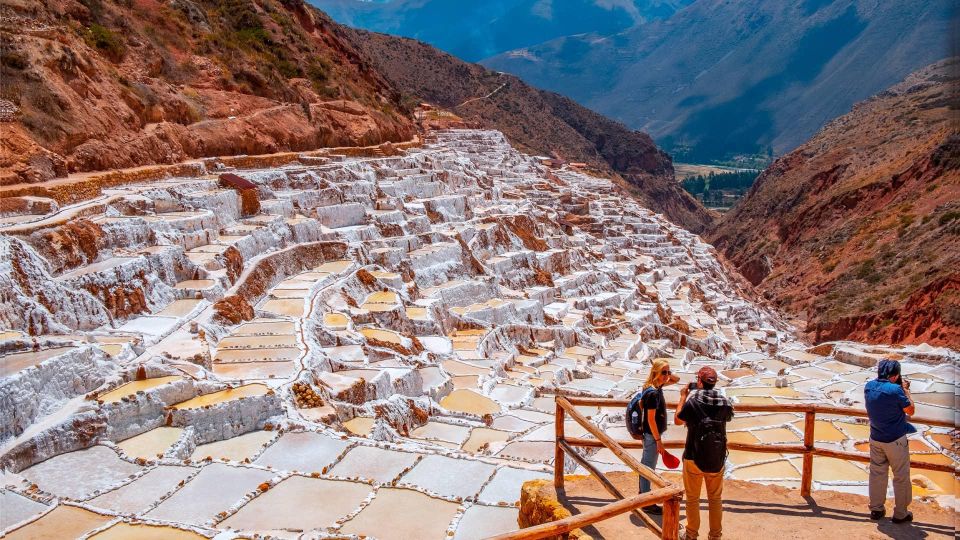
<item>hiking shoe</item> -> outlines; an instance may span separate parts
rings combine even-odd
[[[897,524],[906,522],[910,522],[913,520],[913,516],[912,512],[908,512],[905,516],[901,518],[897,518],[895,517],[891,519],[892,522]]]
[[[870,515],[870,519],[876,521],[882,519],[885,515],[885,510],[874,510],[876,511],[871,511]]]
[[[643,511],[648,514],[657,515],[662,515],[663,511],[661,506],[657,505],[652,505],[644,508],[643,507]]]

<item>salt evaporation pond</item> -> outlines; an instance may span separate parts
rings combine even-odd
[[[654,359],[665,358],[686,385],[702,365],[720,371],[720,389],[738,405],[812,403],[862,407],[862,388],[881,357],[901,358],[921,415],[952,419],[957,402],[957,352],[933,347],[885,347],[843,342],[810,347],[774,314],[742,297],[708,244],[621,195],[610,182],[564,168],[553,170],[514,150],[497,132],[464,130],[432,134],[425,145],[394,156],[312,161],[286,167],[235,171],[260,187],[261,213],[242,217],[237,193],[208,176],[111,187],[110,197],[129,198],[138,216],[94,215],[89,219],[118,230],[101,258],[47,277],[52,288],[83,282],[111,296],[141,270],[157,279],[141,285],[147,311],[106,315],[83,329],[70,322],[108,309],[104,304],[58,305],[57,334],[26,337],[25,328],[0,329],[5,382],[23,415],[4,419],[4,457],[10,464],[0,523],[8,538],[214,538],[217,534],[434,539],[478,538],[515,529],[521,483],[552,478],[555,394],[629,398],[641,386]],[[728,427],[730,441],[758,444],[801,444],[802,414],[739,412]],[[797,455],[731,451],[727,462],[730,478],[797,487],[802,461]],[[865,452],[869,426],[853,417],[819,415],[814,439],[827,448]],[[866,493],[866,465],[817,457],[813,489]],[[955,466],[956,442],[947,428],[920,427],[909,443],[915,460]],[[914,495],[954,504],[958,481],[949,473],[914,470]],[[617,439],[628,439],[621,408],[577,407],[596,426]],[[627,470],[621,460],[604,448],[585,455],[601,471]],[[681,445],[686,431],[672,426],[663,440]],[[36,268],[54,266],[26,243]],[[563,428],[569,436],[590,436],[569,419]],[[32,406],[34,388],[48,389],[41,407]],[[665,388],[667,400],[677,399],[679,386]],[[163,227],[163,245],[149,227]],[[239,276],[233,250],[244,262]],[[566,473],[585,474],[570,462]]]

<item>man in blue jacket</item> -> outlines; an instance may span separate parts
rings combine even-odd
[[[906,418],[914,414],[915,408],[909,389],[909,381],[902,379],[900,363],[892,360],[880,360],[878,367],[878,378],[865,384],[865,402],[870,424],[870,449],[869,502],[872,520],[879,520],[885,516],[884,506],[888,482],[888,469],[892,469],[895,504],[892,522],[897,523],[912,521],[914,515],[906,509],[913,498],[910,477],[910,459],[907,435],[917,431]]]

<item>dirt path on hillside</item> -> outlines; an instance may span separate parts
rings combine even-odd
[[[866,496],[831,491],[815,491],[809,501],[801,497],[798,490],[727,479],[724,486],[724,506],[723,535],[725,539],[774,540],[881,540],[946,539],[955,538],[959,514],[933,503],[914,502],[910,508],[914,515],[914,523],[894,524],[888,519],[892,514],[892,504],[888,500],[887,517],[878,522],[870,521]],[[604,505],[613,500],[597,481],[591,477],[567,483],[568,508],[575,513]],[[583,530],[597,539],[655,538],[653,534],[645,529],[638,518],[622,515]],[[637,493],[637,475],[622,473],[609,473],[608,478],[625,494]],[[706,500],[701,501],[701,530],[698,538],[707,539],[708,531]],[[681,527],[686,523],[686,516],[681,503]],[[664,475],[679,484],[679,476]]]

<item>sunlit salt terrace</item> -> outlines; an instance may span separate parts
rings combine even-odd
[[[717,369],[721,391],[739,405],[813,404],[863,408],[863,387],[881,358],[899,358],[912,385],[918,417],[953,421],[959,393],[956,351],[925,346],[884,347],[845,342],[809,346],[774,314],[748,300],[720,264],[712,247],[617,192],[609,181],[566,170],[550,171],[512,148],[499,132],[464,130],[435,133],[423,146],[392,157],[351,157],[320,165],[232,171],[257,185],[259,208],[245,208],[238,192],[218,182],[217,174],[115,188],[102,214],[85,217],[105,235],[98,253],[86,260],[47,260],[28,234],[0,234],[0,243],[17,246],[48,291],[43,300],[20,297],[24,312],[2,314],[2,397],[0,528],[11,538],[290,538],[475,539],[517,530],[522,483],[554,477],[556,395],[625,398],[638,392],[654,359],[665,358],[686,385],[703,365]],[[739,412],[728,427],[731,442],[794,446],[804,443],[803,412]],[[730,451],[727,477],[799,489],[804,457],[793,453]],[[813,435],[818,448],[866,453],[869,428],[864,419],[846,415],[818,415]],[[867,463],[817,456],[813,468],[813,490],[867,493]],[[960,455],[951,428],[920,425],[910,444],[913,460],[955,466]],[[954,508],[960,486],[951,472],[914,469],[913,496]],[[622,407],[577,406],[578,411],[616,440],[629,440]],[[580,448],[586,461],[601,472],[631,471],[609,448]],[[569,418],[563,425],[567,437],[594,438]],[[673,426],[663,437],[674,448],[682,444],[686,430]],[[676,402],[680,385],[664,387],[668,401]],[[565,473],[588,474],[568,458]],[[640,526],[637,537],[654,537]]]

